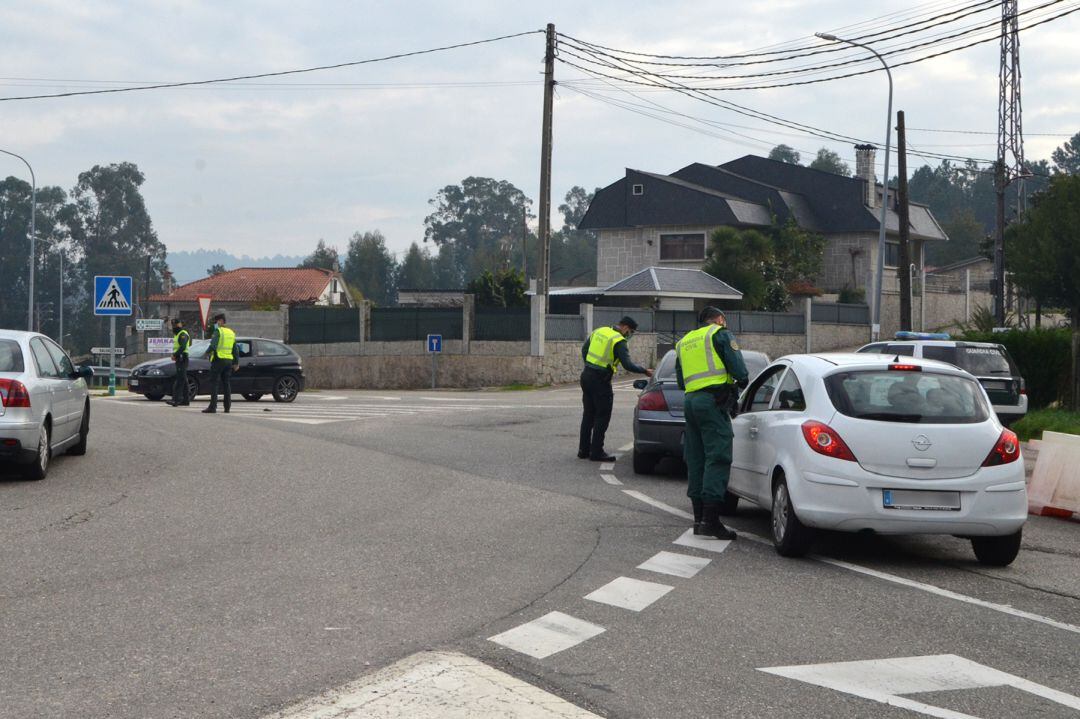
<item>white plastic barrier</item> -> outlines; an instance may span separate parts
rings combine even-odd
[[[1031,482],[1028,489],[1029,509],[1031,513],[1047,516],[1069,516],[1080,511],[1080,436],[1046,431],[1043,436]]]

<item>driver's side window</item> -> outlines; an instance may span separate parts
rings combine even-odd
[[[240,358],[247,358],[252,356],[252,343],[248,341],[236,341],[237,356]]]
[[[743,399],[741,412],[746,413],[767,410],[776,392],[781,378],[786,367],[785,365],[777,365],[763,372],[747,390]]]

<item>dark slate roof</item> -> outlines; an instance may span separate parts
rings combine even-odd
[[[793,219],[803,228],[827,234],[878,231],[880,211],[867,207],[863,200],[865,181],[751,155],[717,166],[693,163],[667,176],[628,169],[624,178],[598,192],[578,227],[585,229],[609,229],[629,227],[676,225],[737,226],[758,226],[770,224],[773,216],[782,222]],[[910,220],[913,239],[942,240],[948,238],[926,206],[911,203]],[[896,213],[891,208],[887,214],[886,229],[895,233],[899,225]],[[630,194],[633,184],[642,184],[644,192],[638,196]]]
[[[603,295],[687,296],[737,300],[742,298],[742,293],[721,280],[701,270],[663,267],[648,267],[613,284],[603,290]]]
[[[992,263],[992,260],[983,256],[978,256],[958,261],[947,265],[938,267],[928,268],[927,274],[936,274],[945,273],[974,266],[985,263]]]

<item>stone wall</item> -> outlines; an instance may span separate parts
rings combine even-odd
[[[846,287],[866,289],[873,268],[871,263],[876,255],[874,250],[879,237],[871,232],[831,235],[826,244],[822,266],[822,273],[817,285],[826,292],[835,293]]]
[[[258,337],[282,341],[286,340],[286,335],[288,323],[288,309],[283,309],[271,311],[234,310],[226,311],[227,319],[227,326],[234,330],[238,336]],[[210,311],[213,315],[213,306]]]
[[[962,292],[943,291],[927,286],[925,323],[922,322],[922,294],[916,291],[912,305],[912,328],[916,331],[946,331],[955,330],[960,322],[966,322],[978,307],[992,307],[992,294],[983,290],[972,290],[969,297]],[[883,296],[881,319],[882,328],[881,337],[890,339],[900,327],[899,316],[900,293],[886,290]]]

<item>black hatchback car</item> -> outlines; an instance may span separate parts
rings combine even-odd
[[[239,337],[236,341],[238,364],[231,381],[232,391],[250,401],[257,401],[269,393],[277,402],[293,402],[305,386],[301,357],[291,348],[280,342],[268,339]],[[128,379],[128,391],[144,395],[149,400],[158,401],[173,393],[175,366],[170,356],[142,363],[133,368]],[[209,360],[205,357],[210,340],[196,340],[191,345],[189,353],[188,388],[190,397],[210,394]]]

